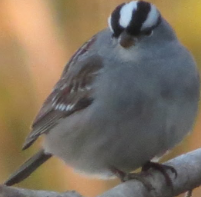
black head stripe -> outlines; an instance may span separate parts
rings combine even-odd
[[[120,12],[121,8],[126,4],[124,3],[120,5],[112,12],[111,17],[111,25],[114,32],[113,36],[116,37],[118,37],[124,29],[124,28],[120,26],[119,22],[120,16]]]
[[[132,35],[138,35],[140,32],[141,28],[143,24],[146,20],[149,13],[151,9],[151,7],[150,3],[142,1],[139,1],[137,5],[137,10],[134,11],[132,15],[132,18],[128,27],[127,28],[127,32]]]

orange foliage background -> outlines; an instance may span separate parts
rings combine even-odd
[[[50,92],[53,86],[58,79],[63,68],[69,59],[80,45],[94,34],[107,26],[107,18],[110,13],[123,0],[62,0],[58,1],[48,0],[44,1],[38,0],[30,0],[26,1],[22,0],[15,1],[11,0],[1,0],[0,3],[0,137],[0,181],[3,182],[8,176],[12,172],[26,159],[37,150],[40,145],[36,143],[33,147],[26,151],[20,152],[26,135],[29,133],[29,128],[33,119],[40,107],[43,101]],[[118,184],[118,180],[102,181],[83,177],[76,174],[59,160],[54,158],[49,161],[41,167],[29,178],[17,186],[35,189],[43,189],[60,191],[75,190],[86,196],[91,197],[101,193]],[[201,8],[201,0],[196,0],[192,1],[186,0],[151,0],[161,11],[164,17],[171,23],[180,39],[189,49],[193,54],[199,66],[201,65],[201,57],[200,53],[201,43],[201,22],[200,18]],[[177,155],[197,148],[201,146],[200,131],[200,113],[194,128],[193,134],[186,138],[183,143],[164,159],[171,158]],[[194,197],[199,197],[201,192],[201,187],[194,192]]]

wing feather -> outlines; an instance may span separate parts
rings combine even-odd
[[[93,83],[96,77],[100,72],[103,65],[99,56],[94,54],[94,55],[89,56],[83,60],[79,61],[77,57],[76,61],[71,60],[70,68],[65,70],[64,71],[60,79],[51,93],[44,103],[41,109],[35,119],[32,126],[32,130],[28,137],[27,137],[25,142],[23,146],[23,150],[31,146],[36,139],[42,134],[49,132],[52,128],[58,124],[59,120],[67,117],[74,113],[87,107],[92,103],[94,99],[92,95],[93,91]],[[85,46],[84,50],[87,51]]]

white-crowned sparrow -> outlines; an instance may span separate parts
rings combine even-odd
[[[153,4],[142,1],[134,1],[119,5],[112,13],[109,19],[109,27],[95,35],[78,50],[67,65],[52,92],[44,103],[32,126],[32,130],[25,143],[23,149],[28,148],[40,135],[44,135],[43,149],[22,165],[19,170],[6,181],[5,185],[12,185],[21,181],[28,176],[39,166],[53,155],[58,157],[77,170],[87,174],[91,174],[103,177],[113,177],[116,171],[128,173],[144,165],[154,157],[162,155],[181,141],[192,128],[198,110],[199,92],[199,75],[194,61],[190,53],[178,40],[173,30]]]

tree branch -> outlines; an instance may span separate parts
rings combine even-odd
[[[119,185],[97,197],[158,197],[169,197],[176,196],[189,190],[198,187],[201,183],[201,148],[196,150],[180,156],[173,159],[164,164],[169,165],[175,168],[178,174],[177,179],[173,173],[168,171],[169,176],[172,180],[174,191],[172,192],[171,188],[167,186],[163,175],[159,172],[155,170],[149,170],[147,174],[144,178],[148,182],[153,186],[154,190],[148,191],[140,181],[134,180],[128,181]],[[30,190],[12,187],[9,187],[2,185],[0,187],[0,197],[60,197],[82,197],[75,192],[58,193],[50,191],[44,191]]]
[[[59,193],[51,191],[33,190],[18,188],[14,187],[10,187],[2,185],[0,187],[0,197],[83,197],[74,191],[70,191],[62,193]]]

